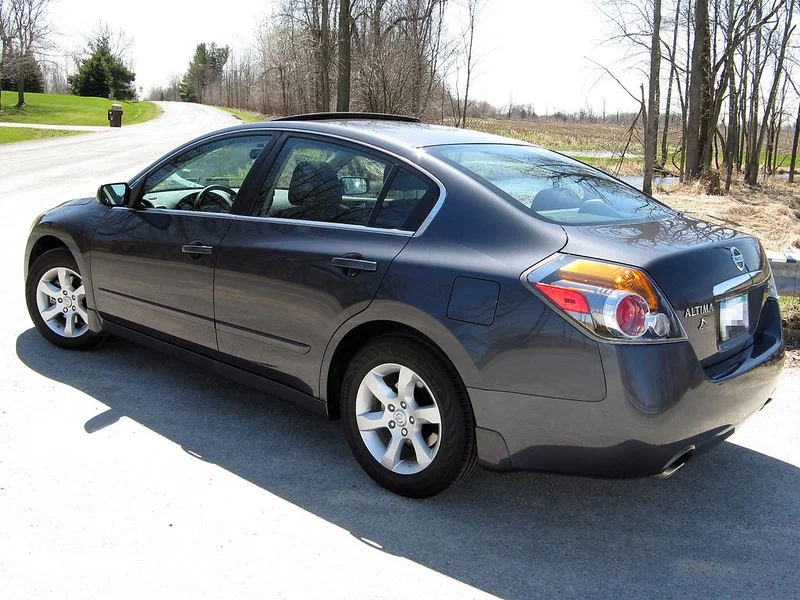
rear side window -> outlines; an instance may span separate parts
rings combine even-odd
[[[429,212],[438,195],[436,188],[416,175],[404,169],[399,169],[392,180],[380,206],[373,225],[378,228],[413,230],[417,229]]]
[[[391,172],[391,164],[379,158],[349,147],[318,140],[295,138],[288,141],[281,151],[261,192],[253,214],[259,216],[298,220],[357,225],[366,225],[385,186],[386,175]]]
[[[587,225],[611,223],[652,221],[669,217],[673,212],[641,192],[620,182],[598,170],[553,152],[532,146],[475,144],[441,146],[429,148],[429,153],[449,163],[499,195],[524,212],[561,224]]]

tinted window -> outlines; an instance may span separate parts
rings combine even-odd
[[[193,148],[172,159],[149,176],[144,184],[143,199],[153,207],[184,210],[197,210],[207,212],[228,212],[251,167],[270,137],[265,135],[254,135],[219,140]],[[207,186],[216,186],[200,194]]]
[[[414,230],[420,225],[429,211],[438,194],[435,188],[419,177],[401,169],[396,173],[382,202],[374,223],[375,227],[390,229],[407,229]]]
[[[550,151],[528,146],[498,145],[454,145],[429,148],[427,152],[444,160],[491,189],[524,211],[558,223],[582,225],[621,222],[637,222],[661,219],[673,214],[670,210],[637,190],[613,179],[601,171]]]
[[[314,140],[300,139],[291,139],[284,146],[261,193],[254,209],[254,215],[291,219],[365,225],[384,187],[385,178],[391,171],[390,163],[366,153],[344,146]]]

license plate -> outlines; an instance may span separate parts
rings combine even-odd
[[[720,338],[723,342],[747,332],[749,328],[749,315],[747,298],[747,294],[743,294],[732,298],[723,299],[720,304],[719,314],[720,322]]]

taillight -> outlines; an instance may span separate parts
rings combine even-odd
[[[644,342],[685,338],[684,334],[676,315],[661,292],[644,272],[633,267],[562,255],[558,255],[526,273],[526,282],[545,297],[558,309],[579,324],[602,338],[621,341]]]

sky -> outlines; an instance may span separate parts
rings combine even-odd
[[[590,62],[590,58],[610,68],[630,89],[637,90],[644,77],[632,70],[625,70],[619,65],[626,54],[623,49],[604,43],[608,30],[603,17],[591,0],[490,0],[478,24],[475,50],[477,62],[471,96],[498,106],[506,106],[511,98],[515,104],[533,104],[538,114],[552,113],[557,110],[574,111],[589,107],[599,114],[605,105],[607,112],[636,110],[637,106],[624,90]],[[205,41],[242,49],[251,43],[256,24],[270,13],[274,2],[270,0],[230,0],[214,5],[184,0],[140,0],[132,4],[104,0],[55,0],[49,16],[57,30],[58,60],[74,72],[70,53],[85,46],[85,38],[101,20],[115,29],[123,28],[134,40],[131,54],[135,64],[136,84],[146,91],[152,86],[165,84],[171,75],[184,73],[197,43]],[[459,28],[458,16],[453,12],[450,26],[454,32]]]

